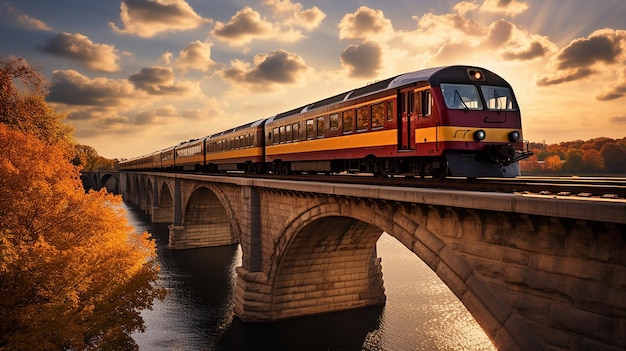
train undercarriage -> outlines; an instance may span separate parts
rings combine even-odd
[[[437,180],[442,180],[448,176],[473,178],[484,177],[515,177],[520,175],[519,160],[529,157],[533,153],[526,151],[517,151],[508,145],[496,146],[480,152],[472,152],[450,151],[438,157],[402,157],[380,158],[372,155],[359,159],[346,159],[315,161],[290,161],[276,160],[267,167],[267,172],[278,174],[290,174],[313,173],[333,174],[346,173],[352,174],[363,173],[370,173],[380,178],[392,175],[400,175],[425,178],[423,177],[430,176]]]

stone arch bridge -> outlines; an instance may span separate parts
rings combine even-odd
[[[124,198],[147,212],[154,222],[170,223],[169,248],[180,249],[240,243],[243,256],[242,266],[238,267],[235,294],[235,314],[245,322],[271,321],[382,304],[385,300],[381,263],[376,254],[376,243],[383,231],[393,236],[425,262],[458,297],[500,350],[624,350],[626,345],[626,203],[622,200],[566,199],[540,196],[287,181],[161,173],[122,173],[119,179]]]

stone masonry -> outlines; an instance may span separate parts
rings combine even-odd
[[[145,209],[155,221],[170,223],[170,248],[175,249],[240,243],[243,256],[242,266],[238,267],[235,294],[235,314],[245,322],[263,322],[382,304],[385,300],[381,263],[376,254],[376,240],[386,231],[422,259],[458,297],[500,350],[620,350],[626,348],[626,202],[611,200],[578,200],[536,196],[331,184],[157,173],[120,173],[121,189],[126,199]]]

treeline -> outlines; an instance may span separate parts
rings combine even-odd
[[[62,123],[65,116],[54,111],[45,101],[47,83],[41,74],[22,59],[10,57],[0,60],[0,350],[134,350],[138,348],[130,334],[145,328],[140,311],[150,308],[154,300],[164,298],[166,290],[157,285],[159,269],[156,260],[156,248],[148,233],[137,233],[129,223],[121,206],[121,198],[102,191],[84,193],[77,164],[90,166],[96,158],[88,147],[77,146],[73,141],[71,128]]]
[[[74,147],[74,156],[72,160],[73,165],[80,166],[82,170],[89,171],[114,170],[118,168],[118,160],[112,159],[108,159],[98,154],[95,148],[87,145],[76,144]]]
[[[580,174],[626,174],[626,137],[621,139],[615,139],[603,137],[598,137],[586,141],[580,140],[563,142],[556,144],[530,143],[529,148],[535,155],[520,162],[522,172],[527,174],[538,173],[559,173]]]

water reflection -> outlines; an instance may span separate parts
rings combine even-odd
[[[167,247],[168,225],[151,224],[141,212],[128,208],[129,219],[138,230],[148,230],[156,237],[162,281],[171,290],[165,300],[156,302],[153,309],[142,314],[146,322],[147,332],[133,335],[142,350],[212,350],[235,351],[262,350],[365,350],[369,351],[392,350],[495,350],[488,338],[456,297],[423,262],[391,236],[384,234],[376,245],[382,261],[387,301],[385,306],[374,307],[270,323],[243,323],[232,315],[235,267],[241,264],[241,252],[237,245],[221,247],[171,251]]]

